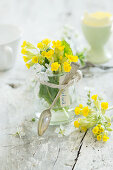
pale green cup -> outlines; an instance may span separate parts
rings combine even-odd
[[[91,47],[87,54],[87,60],[95,64],[102,64],[107,62],[112,57],[110,53],[107,49],[105,45],[107,42],[111,34],[112,30],[112,24],[111,24],[104,26],[91,26],[84,24],[83,19],[82,22],[82,28],[84,35],[90,46]]]

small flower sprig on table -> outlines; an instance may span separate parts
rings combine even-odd
[[[74,125],[75,127],[80,129],[81,132],[84,132],[88,130],[89,129],[91,129],[95,138],[99,141],[103,140],[105,142],[109,139],[108,134],[108,133],[113,130],[110,128],[111,124],[111,118],[107,116],[106,116],[105,112],[110,109],[108,109],[108,103],[106,102],[102,102],[102,100],[97,94],[90,97],[90,93],[89,91],[88,98],[88,106],[83,107],[83,105],[81,104],[77,107],[75,109],[75,114],[78,115],[84,116],[84,118],[79,118],[79,119],[74,121]]]

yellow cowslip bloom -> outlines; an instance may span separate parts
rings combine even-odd
[[[79,108],[83,108],[83,105],[81,104],[79,104]]]
[[[97,93],[96,95],[94,95],[90,98],[95,101],[96,101],[98,96]]]
[[[43,54],[41,55],[49,59],[50,58],[53,56],[54,52],[54,50],[52,49],[48,51],[49,52],[44,51],[40,54]]]
[[[103,141],[105,142],[110,138],[108,136],[104,135],[103,137]]]
[[[104,132],[104,128],[101,127],[100,130],[102,132]]]
[[[45,39],[41,41],[43,42],[42,43],[46,45],[50,44],[51,40],[49,39]]]
[[[52,41],[53,45],[52,48],[57,48],[61,46],[61,41],[57,40],[58,41]]]
[[[49,50],[48,53],[47,51],[45,55],[47,58],[51,58],[53,56],[54,52],[54,50],[50,49],[52,50]]]
[[[101,130],[99,128],[98,133],[99,134],[101,134]]]
[[[23,41],[23,45],[22,43],[21,47],[25,47],[27,43],[26,41]]]
[[[81,131],[82,131],[86,132],[87,128],[85,127],[81,127]]]
[[[38,63],[38,58],[39,57],[35,56],[33,57],[32,58],[32,62],[34,63]]]
[[[29,70],[30,68],[30,64],[27,63],[26,66]]]
[[[64,58],[61,56],[58,58],[61,60]]]
[[[102,137],[101,135],[97,135],[97,140],[100,141]]]
[[[101,124],[96,125],[100,128],[101,128]]]
[[[53,71],[57,71],[60,66],[61,65],[57,62],[55,62],[51,64],[51,70]]]
[[[64,49],[64,46],[61,45],[61,41],[57,40],[58,41],[54,41],[52,42],[53,44],[52,48],[56,48],[60,50],[61,51],[65,50]]]
[[[78,115],[79,115],[80,111],[80,109],[81,108],[77,107],[75,109],[75,114]]]
[[[86,116],[84,117],[88,116],[89,110],[88,106],[87,106],[83,108],[82,111],[83,116]]]
[[[63,51],[65,47],[66,46],[60,46],[57,48],[61,51]]]
[[[37,45],[37,46],[39,49],[43,49],[44,47],[43,43],[41,42],[40,41]]]
[[[24,62],[28,62],[29,60],[27,56],[23,56]]]
[[[26,54],[27,51],[26,48],[22,48],[21,52],[22,54]]]
[[[78,56],[76,56],[65,54],[66,57],[72,62],[77,62],[78,60]]]
[[[92,131],[94,134],[97,134],[99,129],[97,126],[95,126]]]
[[[75,122],[74,120],[74,126],[77,128],[79,128],[80,123],[76,120]]]
[[[107,102],[103,102],[101,103],[101,107],[103,110],[107,110],[108,108],[108,103]]]
[[[63,67],[65,72],[70,72],[71,68],[70,64],[66,62],[65,61]]]

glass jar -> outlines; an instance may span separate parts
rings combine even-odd
[[[77,101],[76,86],[75,87],[76,83],[74,79],[72,84],[71,82],[71,85],[64,89],[61,94],[53,108],[51,110],[52,115],[50,125],[58,125],[62,124],[67,123],[73,120],[75,116],[74,111],[75,106],[77,105]],[[41,80],[39,78],[38,85],[38,97],[39,105],[40,113],[45,109],[49,108],[54,100],[56,96],[59,91],[63,80],[64,80],[66,73],[60,74],[46,74],[43,78],[40,73],[37,74],[40,74]],[[59,88],[56,88],[57,87]]]

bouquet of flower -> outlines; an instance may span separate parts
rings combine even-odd
[[[43,68],[43,72],[46,72],[47,70],[51,71],[52,75],[53,76],[48,76],[48,82],[51,83],[59,85],[60,83],[60,79],[61,75],[65,74],[65,72],[70,72],[71,68],[71,62],[78,62],[79,59],[82,63],[84,58],[84,57],[82,53],[81,53],[78,55],[74,55],[70,46],[65,40],[59,41],[60,40],[54,41],[52,41],[48,39],[45,39],[43,40],[37,44],[37,47],[36,47],[32,44],[29,42],[24,41],[22,47],[21,53],[24,54],[23,58],[25,62],[28,69],[31,67],[37,68],[34,66],[39,65],[41,65]],[[43,98],[49,103],[47,104],[51,104],[56,96],[59,90],[58,88],[53,88],[46,85],[40,84],[40,86],[39,97]],[[60,99],[59,99],[56,104],[59,106],[60,106]]]

